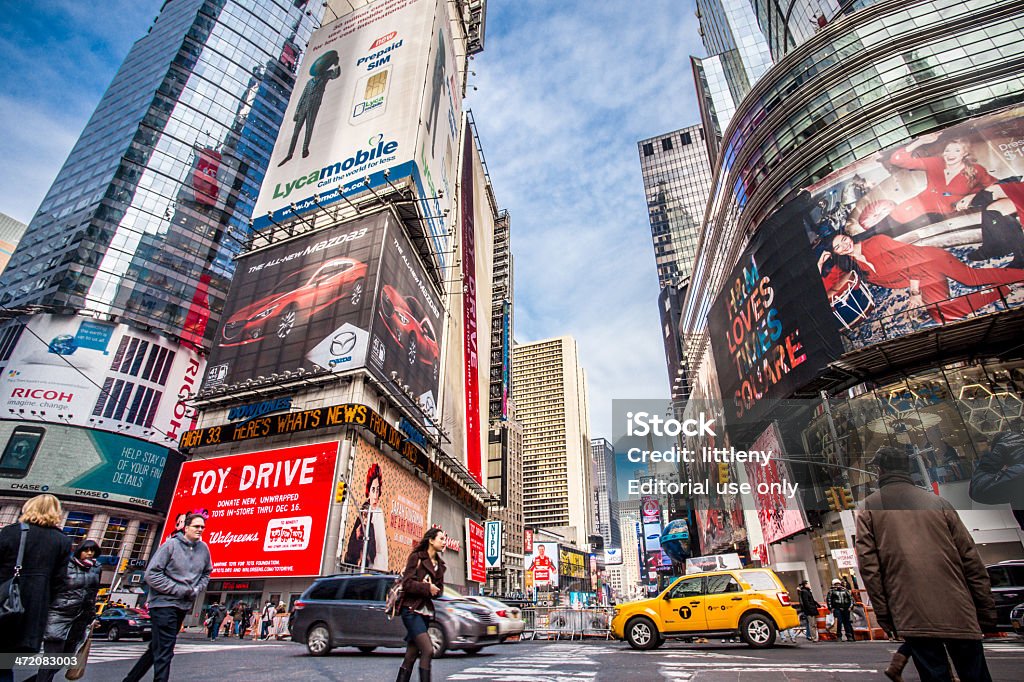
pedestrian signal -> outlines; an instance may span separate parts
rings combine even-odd
[[[856,504],[853,498],[852,491],[848,488],[842,487],[838,489],[842,509],[856,509]]]
[[[336,485],[335,503],[343,503],[346,487],[346,481],[338,481]]]
[[[825,492],[826,498],[830,511],[838,511],[842,509],[840,497],[836,487],[830,487]]]
[[[724,462],[720,462],[722,463],[718,463],[718,481],[720,484],[724,484],[728,483],[730,479],[729,464]]]

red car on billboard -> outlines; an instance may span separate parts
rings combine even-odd
[[[272,293],[237,311],[228,318],[222,329],[219,346],[237,346],[259,341],[269,334],[283,340],[297,327],[305,325],[316,313],[337,303],[343,299],[354,309],[359,307],[365,292],[367,265],[355,259],[342,257],[300,269],[284,278]]]
[[[430,368],[432,377],[436,379],[438,375],[439,350],[436,333],[420,302],[413,296],[403,296],[392,286],[385,284],[382,288],[379,310],[380,314],[391,337],[405,350],[407,364],[412,368],[422,363]]]

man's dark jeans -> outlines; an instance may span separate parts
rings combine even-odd
[[[843,638],[844,629],[845,630],[847,641],[855,641],[855,634],[852,623],[851,610],[836,608],[832,611],[836,622],[836,630],[837,640]]]
[[[922,682],[948,682],[952,679],[947,659],[947,652],[961,680],[975,682],[993,682],[987,666],[981,640],[944,639],[930,638],[909,638],[905,640],[910,646],[914,662]]]
[[[154,607],[149,610],[152,627],[152,638],[147,649],[124,679],[124,682],[138,682],[152,666],[154,672],[153,682],[168,682],[170,674],[170,668],[177,636],[187,611],[171,607]]]

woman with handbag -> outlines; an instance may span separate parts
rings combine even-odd
[[[84,642],[94,620],[96,612],[95,604],[100,582],[101,569],[95,560],[101,549],[94,540],[84,540],[67,562],[65,585],[57,592],[50,607],[44,638],[44,653],[49,655],[74,654]],[[24,682],[50,682],[61,668],[40,668],[35,676]]]
[[[16,580],[22,606],[21,612],[11,612],[0,615],[0,651],[8,653],[22,653],[35,654],[39,652],[47,622],[47,615],[52,596],[60,590],[65,580],[66,564],[71,548],[71,540],[58,530],[62,520],[62,510],[58,499],[52,495],[44,494],[32,498],[25,503],[18,523],[9,525],[0,530],[0,584],[5,594],[12,586],[7,583],[12,579]],[[0,682],[13,681],[13,672],[9,669],[0,669]],[[17,577],[15,567],[20,566]]]
[[[399,613],[407,631],[405,639],[407,647],[403,662],[399,670],[396,682],[408,682],[411,678],[414,662],[419,658],[419,678],[421,682],[430,682],[433,647],[428,631],[429,623],[434,614],[432,598],[441,594],[444,584],[445,564],[440,555],[444,548],[446,540],[444,532],[439,528],[430,528],[409,555],[402,576],[402,595]]]

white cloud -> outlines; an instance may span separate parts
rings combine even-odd
[[[699,122],[689,56],[702,53],[691,8],[671,2],[645,2],[631,8],[610,3],[552,5],[547,2],[516,2],[513,7],[492,0],[488,7],[486,50],[470,64],[476,74],[468,104],[473,109],[498,201],[512,215],[512,240],[516,261],[516,335],[525,342],[569,333],[577,339],[590,388],[591,436],[611,437],[611,400],[618,398],[666,397],[669,391],[657,305],[657,279],[636,144],[638,140]]]

